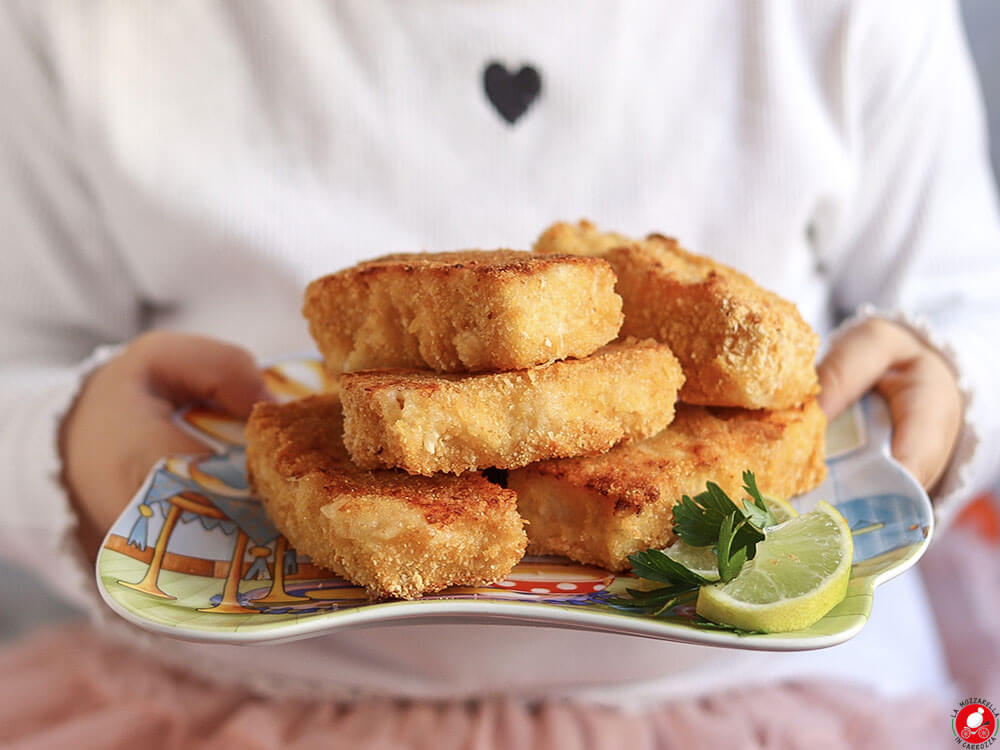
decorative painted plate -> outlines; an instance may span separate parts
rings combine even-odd
[[[192,406],[177,413],[176,422],[206,443],[207,453],[161,459],[106,536],[95,567],[99,588],[108,606],[135,625],[186,640],[234,643],[280,642],[321,635],[339,628],[414,620],[541,625],[628,634],[677,641],[764,650],[804,650],[834,645],[855,636],[868,620],[875,588],[915,564],[926,548],[933,530],[932,508],[926,492],[889,455],[890,420],[884,402],[871,395],[829,426],[827,437],[828,478],[818,489],[791,501],[803,513],[821,499],[829,500],[847,518],[854,535],[854,565],[847,597],[812,628],[792,633],[741,635],[699,626],[689,605],[657,618],[625,613],[606,604],[607,597],[637,583],[634,578],[559,558],[526,557],[505,580],[489,587],[454,588],[414,601],[368,601],[364,590],[324,570],[290,547],[249,491],[245,469],[243,422],[206,409]],[[269,388],[287,401],[322,389],[324,374],[318,362],[304,356],[274,365],[264,372]]]

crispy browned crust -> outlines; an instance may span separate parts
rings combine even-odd
[[[401,367],[446,372],[468,372],[521,369],[562,358],[586,356],[616,337],[622,321],[621,299],[614,291],[615,277],[609,265],[602,259],[555,255],[543,257],[524,251],[501,250],[389,255],[315,280],[307,287],[303,311],[312,335],[332,372]]]
[[[345,423],[345,443],[354,462],[365,468],[398,467],[414,474],[454,473],[490,467],[515,468],[541,459],[602,453],[623,440],[641,439],[657,433],[671,421],[677,392],[684,379],[679,364],[666,345],[649,340],[608,345],[587,358],[566,360],[518,371],[471,375],[440,375],[417,371],[366,371],[342,375],[341,384]]]
[[[602,232],[590,221],[583,219],[575,224],[564,222],[556,222],[545,230],[536,241],[533,251],[540,254],[571,254],[590,257],[603,257],[609,250],[630,244],[634,241],[625,235],[609,232]]]
[[[762,493],[787,499],[816,487],[825,477],[824,448],[825,416],[814,399],[801,407],[775,412],[679,405],[672,425],[651,439],[617,447],[601,456],[540,462],[509,473],[508,486],[517,492],[519,509],[528,524],[529,551],[544,554],[560,554],[585,563],[594,563],[616,571],[628,568],[627,555],[644,548],[661,548],[673,541],[673,505],[684,494],[693,495],[705,489],[706,480],[715,482],[734,498],[742,496],[742,471],[753,470]]]
[[[758,286],[748,276],[706,257],[687,252],[672,238],[652,234],[644,241],[630,241],[620,235],[600,232],[590,222],[582,221],[576,225],[557,224],[544,231],[534,248],[539,253],[576,251],[585,255],[600,255],[612,265],[618,277],[617,291],[623,297],[625,318],[620,336],[651,337],[669,344],[680,361],[687,379],[679,399],[693,404],[779,409],[797,405],[819,392],[815,363],[819,340],[793,304]]]
[[[531,252],[523,250],[498,249],[494,250],[464,250],[439,252],[391,253],[359,263],[357,267],[361,275],[377,274],[387,269],[405,268],[408,273],[426,273],[446,277],[460,270],[474,270],[483,275],[498,278],[533,275],[538,272],[571,264],[591,269],[594,265],[576,253],[553,254],[539,262],[539,258]]]
[[[293,545],[321,565],[367,588],[373,597],[413,598],[454,585],[479,586],[503,579],[523,556],[526,540],[514,493],[491,483],[477,473],[460,476],[412,477],[397,471],[364,471],[351,464],[343,445],[341,407],[337,397],[325,394],[282,405],[257,403],[247,425],[247,465],[254,486],[276,526]]]

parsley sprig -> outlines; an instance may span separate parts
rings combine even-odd
[[[748,497],[738,505],[715,483],[706,481],[706,490],[692,497],[684,495],[674,508],[674,532],[681,541],[696,547],[712,546],[716,553],[720,580],[727,583],[738,574],[746,562],[754,557],[757,543],[764,539],[764,529],[777,523],[757,487],[754,474],[750,471],[743,471],[743,489]],[[607,603],[621,609],[654,616],[668,614],[676,606],[694,601],[701,586],[714,583],[669,557],[663,550],[649,549],[629,555],[633,574],[642,579],[665,584],[652,590],[626,589],[629,597],[611,597]]]
[[[744,471],[742,476],[744,484],[743,489],[753,502],[742,499],[742,506],[737,506],[719,486],[712,482],[706,482],[706,490],[693,498],[685,494],[674,508],[674,531],[679,539],[692,546],[700,547],[717,545],[720,541],[726,519],[731,518],[728,530],[729,535],[740,533],[737,545],[731,549],[735,553],[738,549],[747,548],[747,559],[753,559],[753,546],[763,538],[763,528],[775,524],[775,519],[765,503],[758,489],[754,475],[751,471]]]

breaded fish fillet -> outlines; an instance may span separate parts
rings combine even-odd
[[[706,481],[716,482],[735,499],[742,496],[742,471],[753,470],[762,493],[786,499],[814,488],[825,478],[824,449],[825,416],[814,399],[802,407],[777,412],[678,405],[676,417],[668,428],[648,440],[620,446],[601,456],[544,461],[509,473],[508,487],[517,492],[519,511],[528,524],[529,552],[564,555],[580,562],[597,564],[612,570],[628,569],[627,555],[646,548],[662,548],[673,540],[673,507],[683,494],[693,495],[704,490]]]
[[[438,372],[467,372],[520,369],[568,357],[584,357],[616,337],[622,322],[621,299],[614,291],[615,276],[604,260],[571,256],[540,257],[525,251],[500,250],[394,255],[370,261],[314,281],[307,288],[303,311],[314,339],[332,372],[393,368],[431,369]]]
[[[623,299],[625,319],[620,336],[651,337],[669,344],[680,361],[687,379],[679,397],[685,403],[777,409],[799,405],[819,391],[815,362],[819,344],[818,336],[802,318],[795,305],[762,288],[745,275],[708,258],[687,252],[673,239],[655,234],[642,241],[629,241],[618,234],[604,234],[584,220],[575,226],[561,223],[548,228],[535,244],[535,252],[576,252],[604,257],[612,266],[619,279],[616,289]]]
[[[439,375],[416,371],[368,371],[344,374],[341,379],[346,445],[354,462],[363,468],[398,467],[414,474],[455,473],[487,467],[513,468],[546,458],[598,454],[624,440],[645,438],[662,430],[672,419],[677,391],[684,380],[678,362],[666,345],[651,340],[608,345],[586,358],[560,361],[523,370],[473,375]]]
[[[609,251],[615,248],[633,244],[635,240],[622,234],[601,231],[591,222],[585,219],[573,224],[562,222],[557,222],[544,230],[535,243],[533,252],[544,254],[577,255],[591,257],[602,257]]]
[[[397,471],[370,472],[358,469],[349,460],[342,442],[341,407],[337,397],[325,394],[282,405],[257,403],[247,425],[247,465],[254,487],[272,520],[295,548],[309,555],[313,561],[364,587],[375,597],[413,598],[454,585],[480,586],[503,579],[523,556],[526,540],[514,494],[475,474],[462,476],[412,477]]]

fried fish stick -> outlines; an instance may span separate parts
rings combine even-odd
[[[547,254],[567,254],[591,257],[602,257],[610,250],[632,244],[636,241],[622,234],[601,231],[591,222],[584,219],[575,224],[564,222],[557,222],[546,229],[538,238],[533,248],[534,253]]]
[[[325,394],[282,405],[257,403],[247,425],[247,464],[251,480],[273,522],[295,548],[309,555],[313,561],[366,588],[373,597],[414,598],[455,585],[479,586],[503,579],[522,557],[527,543],[514,493],[491,483],[480,475],[413,477],[397,471],[367,472],[353,466],[342,443],[341,404],[335,396]]]
[[[546,458],[598,454],[625,440],[640,439],[657,433],[672,420],[677,391],[683,380],[679,364],[666,345],[651,341],[614,343],[583,359],[560,361],[524,370],[474,375],[439,375],[416,371],[369,371],[345,374],[341,379],[347,449],[355,463],[364,468],[397,467],[414,474],[454,473],[490,467],[513,468]]]
[[[686,379],[679,399],[692,404],[778,409],[799,405],[819,391],[815,363],[819,340],[793,304],[762,288],[742,273],[702,256],[685,251],[674,239],[655,234],[642,241],[630,241],[617,234],[602,233],[587,221],[574,225],[559,223],[544,231],[534,248],[539,253],[576,251],[585,255],[600,255],[612,265],[618,277],[617,292],[623,297],[625,318],[620,336],[651,337],[669,344],[681,363]]]
[[[587,356],[616,337],[622,322],[621,299],[614,291],[615,276],[605,260],[572,256],[543,257],[524,251],[500,250],[386,256],[313,281],[307,288],[303,310],[312,335],[332,372],[393,368],[430,369],[439,372],[466,372],[521,369],[563,358]]]
[[[617,571],[629,568],[628,555],[642,549],[663,547],[673,541],[673,505],[685,494],[694,495],[704,490],[706,481],[713,481],[734,498],[742,497],[742,471],[753,470],[761,493],[786,499],[817,487],[825,476],[824,451],[825,416],[814,399],[801,407],[774,412],[678,405],[676,417],[667,429],[647,440],[618,447],[601,456],[540,462],[509,473],[508,487],[517,492],[519,511],[528,524],[529,553],[562,555]]]

